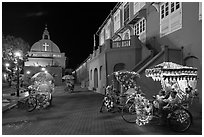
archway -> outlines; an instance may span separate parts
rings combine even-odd
[[[96,67],[94,70],[94,88],[98,88],[98,69]]]

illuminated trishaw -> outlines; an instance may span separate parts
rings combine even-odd
[[[179,65],[171,62],[164,62],[150,69],[146,69],[145,73],[147,77],[151,77],[155,81],[161,81],[163,95],[154,96],[154,99],[152,100],[147,99],[144,95],[140,94],[136,95],[134,100],[135,112],[136,124],[140,126],[144,125],[150,122],[154,118],[165,118],[172,129],[179,132],[183,132],[187,130],[191,126],[192,122],[192,116],[188,109],[190,104],[191,104],[193,99],[197,93],[196,85],[197,81],[197,70],[196,68]],[[161,106],[161,100],[164,103]]]
[[[106,111],[111,112],[115,112],[116,108],[118,110],[123,110],[123,108],[126,104],[124,103],[131,98],[132,98],[134,94],[135,94],[139,91],[140,91],[139,87],[137,87],[136,80],[139,76],[139,74],[135,72],[127,71],[118,71],[114,72],[110,75],[107,77],[113,76],[117,81],[121,87],[118,90],[115,86],[115,84],[114,80],[112,80],[112,84],[107,86],[105,89],[105,94],[100,111],[101,112]]]
[[[52,78],[51,74],[44,72],[38,72],[40,73],[36,73],[31,79],[31,81],[34,83],[28,87],[29,91],[29,96],[27,101],[28,103],[28,111],[33,111],[35,109],[45,108],[51,105],[52,101],[52,93],[54,92],[54,88],[53,77]]]
[[[65,75],[61,78],[65,81],[65,90],[64,88],[65,92],[67,92],[71,93],[74,89],[74,76],[72,75]]]

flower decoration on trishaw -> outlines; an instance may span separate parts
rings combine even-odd
[[[136,89],[138,88],[136,84],[136,78],[139,78],[140,76],[139,74],[133,71],[116,71],[118,72],[114,72],[114,74],[116,78],[118,81],[119,82],[120,82],[124,89],[127,90],[130,88],[134,88]]]
[[[145,70],[146,77],[150,77],[155,81],[160,81],[162,86],[162,91],[165,91],[165,93],[171,95],[171,93],[175,93],[175,99],[174,103],[172,97],[171,100],[173,103],[167,105],[169,105],[173,106],[180,105],[185,102],[185,103],[188,102],[187,106],[189,106],[190,102],[190,98],[191,99],[196,96],[197,92],[196,86],[197,80],[197,68],[184,66],[175,63],[169,62],[164,62],[152,68],[148,69]],[[136,122],[139,126],[144,125],[150,121],[153,117],[153,107],[157,107],[154,103],[150,103],[150,100],[147,99],[139,94],[135,97],[135,106],[137,118],[136,117]],[[184,109],[188,109],[188,107],[187,107]]]

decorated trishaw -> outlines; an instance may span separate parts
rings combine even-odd
[[[51,105],[52,101],[52,94],[54,91],[54,87],[53,78],[51,74],[44,72],[38,72],[40,73],[36,73],[31,79],[32,83],[32,85],[28,86],[29,96],[26,98],[24,103],[26,106],[27,111],[31,112],[32,111],[35,109],[45,108]]]
[[[65,92],[67,92],[71,93],[74,89],[74,76],[70,75],[65,75],[61,78],[65,81],[65,90],[64,88]]]
[[[196,87],[197,81],[197,68],[185,66],[170,62],[164,62],[159,64],[152,68],[144,70],[146,77],[151,77],[155,81],[160,81],[162,88],[159,92],[159,94],[152,97],[152,99],[147,99],[136,82],[136,79],[140,77],[138,73],[129,71],[119,71],[112,73],[120,85],[122,89],[118,90],[114,87],[114,82],[106,87],[105,91],[105,95],[103,101],[100,111],[101,113],[105,107],[105,111],[111,111],[116,108],[120,108],[122,117],[125,121],[131,123],[135,123],[140,126],[144,125],[156,118],[158,120],[167,122],[172,129],[179,132],[183,132],[189,129],[192,123],[192,116],[188,108],[192,103],[193,99],[197,96],[197,91]]]
[[[118,89],[116,88],[114,80],[112,80],[112,83],[105,88],[105,95],[103,99],[101,109],[100,107],[100,112],[106,111],[111,112],[115,112],[115,110],[122,110],[125,105],[125,102],[131,98],[132,98],[134,94],[139,91],[140,91],[138,86],[137,88],[136,80],[139,76],[139,74],[135,72],[127,71],[118,71],[114,72],[107,77],[109,77],[113,76],[117,81],[121,87]]]
[[[196,85],[197,81],[197,70],[196,68],[179,65],[171,62],[164,62],[152,68],[145,70],[146,77],[151,77],[155,81],[160,81],[162,86],[160,94],[154,96],[153,100],[147,99],[144,95],[140,94],[136,95],[134,100],[136,124],[140,126],[144,125],[150,122],[153,118],[157,118],[161,119],[166,120],[172,129],[176,131],[183,132],[187,130],[191,126],[192,122],[192,116],[188,109],[190,104],[191,104],[193,99],[197,93]]]

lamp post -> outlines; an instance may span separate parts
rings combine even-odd
[[[5,63],[6,71],[7,71],[6,80],[8,81],[9,85],[10,87],[11,85],[11,78],[9,74],[11,71],[9,68],[10,64],[9,63]]]
[[[17,60],[17,86],[16,84],[17,92],[17,97],[19,97],[19,84],[20,86],[19,79],[19,73],[20,75],[19,68],[19,59],[21,55],[22,54],[18,51],[14,53]]]

